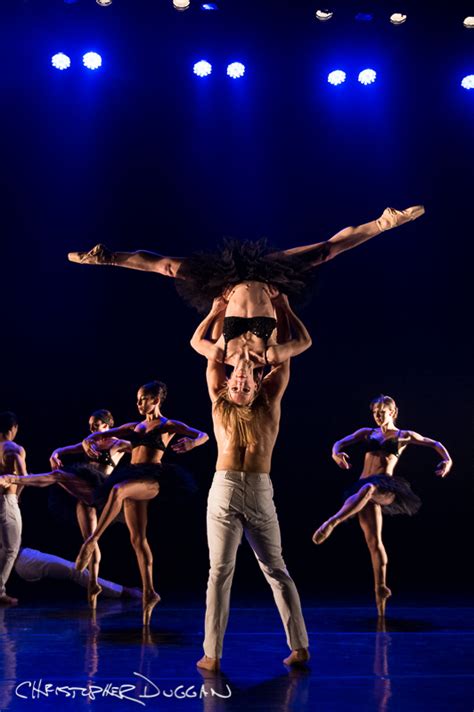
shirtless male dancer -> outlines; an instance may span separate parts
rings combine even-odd
[[[273,498],[273,490],[270,478],[271,459],[279,428],[282,398],[289,381],[289,360],[274,366],[260,384],[246,378],[242,363],[237,369],[236,378],[241,389],[239,404],[229,397],[224,363],[208,358],[207,365],[207,383],[212,406],[213,423],[218,452],[215,474],[208,498],[207,522],[210,568],[207,591],[205,626],[204,655],[197,663],[198,667],[213,671],[219,670],[225,632],[229,613],[230,592],[238,547],[244,533],[257,558],[260,567],[273,592],[274,598],[283,623],[291,653],[283,662],[287,665],[300,665],[309,660],[308,639],[297,589],[287,570],[282,555],[280,530]],[[216,319],[226,306],[224,299],[216,299],[213,306]],[[275,306],[285,309],[288,301],[282,295]],[[308,334],[305,349],[312,344]]]
[[[21,485],[12,485],[7,488],[0,487],[0,606],[11,605],[16,605],[18,600],[6,594],[6,584],[11,572],[20,548],[22,527],[21,513],[18,504],[18,496],[21,490]],[[24,448],[14,442],[18,429],[18,420],[14,413],[6,411],[0,413],[0,476],[6,473],[14,473],[22,476],[27,474]]]

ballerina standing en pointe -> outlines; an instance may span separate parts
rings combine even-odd
[[[377,428],[362,428],[336,442],[333,447],[332,457],[341,469],[350,469],[349,457],[342,449],[357,442],[363,444],[366,450],[363,471],[358,481],[345,493],[347,498],[340,510],[333,515],[317,529],[313,536],[313,543],[322,544],[340,523],[357,514],[371,557],[374,576],[377,611],[380,618],[385,615],[386,601],[392,594],[386,583],[388,558],[382,540],[382,530],[383,514],[405,514],[412,515],[418,511],[421,502],[406,480],[393,474],[400,456],[408,445],[419,445],[432,448],[443,458],[435,470],[437,476],[446,477],[452,466],[452,461],[447,450],[441,443],[409,430],[399,430],[395,423],[399,411],[393,399],[385,395],[381,395],[371,402],[370,406]]]

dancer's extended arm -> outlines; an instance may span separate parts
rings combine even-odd
[[[100,450],[97,446],[101,441],[113,438],[122,439],[127,442],[127,439],[139,423],[137,422],[131,422],[118,427],[112,428],[102,432],[98,431],[93,433],[82,441],[82,446],[88,456],[96,458]]]
[[[440,455],[441,461],[435,470],[436,476],[444,477],[448,474],[452,466],[452,460],[447,450],[441,442],[425,437],[414,431],[403,431],[403,435],[402,440],[403,444],[408,444],[419,445],[432,448]]]
[[[202,431],[197,430],[181,422],[173,420],[170,420],[166,422],[164,429],[175,434],[184,435],[185,437],[181,438],[172,444],[171,448],[174,452],[183,453],[188,451],[203,444],[209,440],[208,434]]]
[[[347,227],[337,233],[328,240],[310,245],[292,248],[276,253],[275,256],[290,255],[297,256],[306,262],[309,267],[314,267],[333,258],[339,254],[357,246],[387,230],[397,227],[417,218],[425,212],[423,206],[415,206],[402,211],[387,207],[381,217],[368,223],[353,227]]]
[[[332,459],[343,469],[350,469],[352,466],[349,461],[349,456],[344,452],[341,449],[366,439],[372,430],[371,428],[361,428],[353,433],[335,442],[332,449]]]
[[[213,338],[213,335],[209,333],[215,323],[217,318],[224,312],[227,306],[227,301],[222,297],[217,297],[213,302],[210,312],[201,322],[196,329],[190,341],[190,344],[194,350],[209,360],[222,361],[223,357],[223,340],[220,335],[217,340]]]
[[[76,444],[55,449],[50,457],[50,464],[53,469],[64,466],[61,458],[65,455],[82,454],[83,452],[83,447],[81,442]]]
[[[278,332],[278,319],[284,319],[283,329],[286,330],[288,326],[293,337],[286,342],[275,345],[269,346],[266,353],[268,364],[275,365],[287,361],[288,359],[301,353],[308,349],[312,343],[311,337],[304,324],[291,309],[287,296],[280,293],[276,299],[272,300],[276,309],[277,319],[277,334]]]

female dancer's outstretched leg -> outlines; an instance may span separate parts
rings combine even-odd
[[[386,600],[391,596],[391,591],[386,585],[386,578],[388,559],[387,554],[382,539],[382,527],[383,519],[381,506],[373,502],[369,502],[365,508],[359,512],[359,522],[364,534],[371,557],[374,575],[376,603],[379,617],[383,617],[385,614]]]
[[[375,485],[371,484],[366,484],[361,486],[360,490],[346,500],[339,511],[320,526],[313,535],[312,539],[315,544],[321,544],[328,538],[337,525],[361,511],[370,501],[377,489]]]
[[[130,533],[131,543],[136,555],[142,581],[143,591],[143,623],[146,627],[149,625],[153,609],[160,599],[154,588],[153,581],[153,556],[146,535],[148,516],[148,500],[140,500],[126,499],[124,503],[124,508],[125,520]]]
[[[98,582],[99,568],[101,557],[100,551],[98,545],[95,546],[89,565],[88,600],[91,608],[95,610],[97,603],[97,598],[103,589]],[[76,507],[77,520],[84,540],[86,540],[95,530],[97,526],[97,514],[95,508],[89,506],[78,500]]]

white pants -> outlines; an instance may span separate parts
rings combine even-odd
[[[265,473],[250,473],[228,470],[216,472],[208,497],[207,528],[210,563],[206,605],[204,651],[209,658],[220,658],[222,654],[223,640],[228,620],[230,593],[238,547],[241,542],[243,531],[254,552],[260,567],[271,588],[286,634],[288,646],[292,649],[308,648],[308,639],[299,597],[296,587],[287,570],[282,555],[280,530],[273,498],[273,489],[269,475]]]
[[[9,577],[19,550],[21,541],[22,523],[21,515],[16,494],[4,494],[0,496],[0,596],[6,595],[6,583]]]
[[[43,578],[50,578],[64,580],[69,580],[83,587],[87,588],[89,581],[89,572],[87,569],[81,572],[76,570],[73,562],[67,560],[60,557],[29,548],[22,548],[15,563],[15,572],[23,579],[29,581],[38,581]],[[123,586],[114,583],[103,579],[99,577],[98,582],[102,587],[104,596],[112,598],[119,598],[122,594],[123,590]]]

